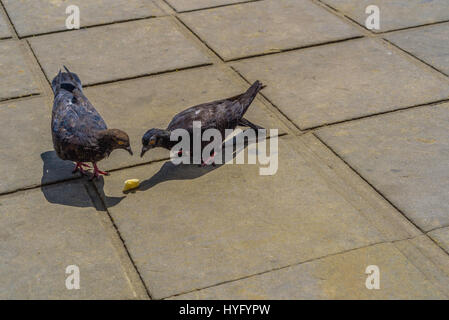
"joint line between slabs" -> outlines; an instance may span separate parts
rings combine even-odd
[[[117,83],[120,82],[150,77],[167,74],[174,73],[180,71],[184,71],[199,68],[201,68],[213,65],[213,63],[209,62],[205,63],[204,63],[192,66],[183,67],[175,69],[171,69],[162,71],[155,72],[143,74],[123,78],[119,78],[111,80],[102,81],[89,84],[83,85],[83,88],[86,88],[99,86]]]
[[[141,17],[137,18],[133,18],[122,20],[120,20],[109,22],[84,26],[82,26],[78,29],[66,29],[50,31],[40,33],[21,36],[22,37],[18,36],[18,40],[19,39],[25,40],[30,38],[50,35],[55,34],[70,32],[76,32],[80,30],[84,30],[101,27],[112,25],[125,23],[129,22],[145,20],[148,20],[161,17],[165,17],[169,15],[155,16],[150,15],[150,16]]]
[[[410,223],[418,230],[423,234],[427,233],[412,220],[396,205],[391,201],[377,188],[364,177],[356,170],[344,159],[338,154],[327,144],[317,135],[314,132],[313,135],[325,146],[341,161],[366,183],[380,196],[389,204],[396,210]]]
[[[239,2],[217,5],[210,7],[201,8],[185,10],[183,11],[177,11],[173,6],[169,4],[167,0],[165,0],[163,1],[172,8],[175,12],[179,14],[186,13],[196,12],[201,11],[205,11],[218,8],[235,6],[243,4],[251,3],[256,2],[260,2],[265,0],[247,0]]]
[[[440,70],[432,65],[428,63],[414,54],[402,48],[391,41],[385,38],[382,38],[383,41],[396,48],[402,52],[410,57],[411,57],[423,64],[431,68],[432,70],[430,71],[435,71],[442,75],[446,77],[449,77],[449,75]]]
[[[108,217],[108,218],[112,225],[116,234],[121,242],[121,244],[126,253],[129,260],[140,280],[141,284],[145,290],[146,293],[150,299],[153,299],[149,289],[146,285],[144,280],[140,273],[138,268],[134,261],[128,248],[110,212],[98,190],[96,184],[92,181],[87,181],[93,188],[96,195]],[[91,199],[92,203],[95,203],[95,199]],[[88,192],[89,197],[91,197],[90,193]]]
[[[40,93],[31,93],[33,94],[28,94],[20,96],[9,97],[1,99],[0,98],[0,102],[1,104],[15,101],[19,101],[24,100],[27,98],[35,97],[38,96],[42,96],[42,94]]]
[[[435,106],[449,102],[449,98],[445,99],[439,100],[416,105],[403,107],[391,110],[384,111],[380,112],[352,118],[334,122],[311,127],[304,129],[304,132],[315,132],[325,127],[337,126],[354,121],[362,120],[372,118],[379,116],[391,114],[406,111],[412,109],[418,109],[416,108]]]
[[[211,57],[213,61],[217,61],[217,59],[220,63],[224,63],[224,59],[213,49],[198,35],[177,15],[179,14],[173,14],[175,15],[171,15],[175,20],[181,24],[188,33],[189,34],[195,39],[200,42],[204,47],[205,45],[204,51],[208,52],[209,56]]]
[[[43,76],[43,79],[45,79],[44,83],[47,83],[50,89],[51,87],[51,83],[49,79],[48,79],[46,74],[42,66],[33,49],[31,45],[28,41],[29,40],[24,40],[26,43],[33,56],[35,60],[35,61],[39,67]],[[51,90],[52,92],[52,89]]]
[[[277,50],[272,52],[268,52],[241,57],[233,58],[225,61],[225,63],[229,63],[236,62],[248,59],[256,58],[274,55],[290,52],[294,51],[298,51],[306,49],[320,47],[339,43],[348,42],[353,40],[357,40],[366,38],[366,36],[362,35],[358,35],[360,36],[355,36],[347,38],[334,40],[329,41],[320,43],[313,44],[290,48],[282,49]]]
[[[11,18],[10,18],[9,14],[1,0],[0,1],[0,11],[3,11],[7,21],[6,21],[9,27],[9,29],[13,31],[13,33],[12,38],[17,40],[18,39],[19,39],[18,33],[13,23]],[[0,14],[1,16],[1,12]]]
[[[390,30],[377,33],[376,34],[380,36],[384,36],[384,35],[396,32],[404,31],[412,29],[416,29],[418,28],[430,26],[447,23],[449,22],[449,20],[442,20],[444,21],[439,21],[435,22],[427,23],[420,25],[406,27]]]
[[[386,243],[394,243],[391,241],[380,241],[368,245],[344,250],[340,252],[332,253],[326,255],[313,258],[303,261],[279,267],[264,271],[234,279],[224,281],[207,286],[178,293],[162,298],[164,300],[170,298],[203,290],[219,286],[230,283],[236,282],[269,273],[274,272],[293,267],[319,260],[334,256],[348,253],[357,250],[359,250]]]

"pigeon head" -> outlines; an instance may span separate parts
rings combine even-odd
[[[100,136],[99,139],[104,146],[108,149],[112,150],[119,149],[123,149],[127,151],[133,156],[133,153],[130,145],[130,141],[129,137],[127,133],[121,130],[117,129],[109,129],[100,132]]]
[[[158,147],[166,147],[167,143],[170,139],[170,132],[166,130],[153,128],[147,131],[142,138],[142,148],[141,157],[149,150]]]
[[[77,74],[71,72],[64,66],[66,72],[61,72],[61,69],[58,74],[59,75],[56,75],[52,81],[52,88],[55,95],[62,89],[71,92],[75,89],[77,89],[82,90],[82,86],[81,81]]]

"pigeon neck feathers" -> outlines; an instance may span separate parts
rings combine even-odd
[[[82,84],[80,79],[77,74],[71,72],[64,66],[66,72],[61,72],[61,69],[58,74],[52,81],[52,88],[54,92],[55,96],[59,93],[61,89],[69,92],[73,92],[75,89],[79,89],[82,93]]]
[[[77,87],[70,83],[63,83],[60,85],[60,89],[63,89],[70,92],[73,92]]]
[[[169,130],[159,129],[153,128],[146,132],[146,133],[143,137],[143,144],[146,145],[151,145],[152,148],[157,147],[161,147],[170,150],[172,146],[173,146],[178,142],[174,141],[170,141],[171,131]],[[155,140],[154,144],[149,143],[153,140],[154,142]]]
[[[124,141],[129,140],[129,139],[128,135],[124,132],[118,129],[106,129],[104,130],[98,131],[97,135],[98,141],[102,142],[106,144],[111,144],[115,143],[119,141]]]

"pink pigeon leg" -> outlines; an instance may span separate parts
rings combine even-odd
[[[72,173],[77,173],[75,172],[79,171],[83,174],[85,174],[85,172],[83,168],[84,167],[90,168],[90,166],[82,162],[76,162],[76,164],[74,170],[73,169]]]
[[[92,179],[97,178],[101,175],[107,175],[105,176],[109,175],[109,173],[104,171],[99,170],[96,163],[93,163],[94,168],[94,172],[92,178]]]

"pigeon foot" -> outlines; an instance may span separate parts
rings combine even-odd
[[[108,176],[110,174],[107,172],[99,170],[95,162],[94,164],[94,170],[93,175],[90,180],[93,180],[98,178],[102,175]]]
[[[85,176],[86,172],[83,168],[83,167],[90,168],[92,168],[89,165],[82,162],[76,162],[76,164],[74,170],[71,172],[74,174],[79,171],[83,176],[84,174]]]

